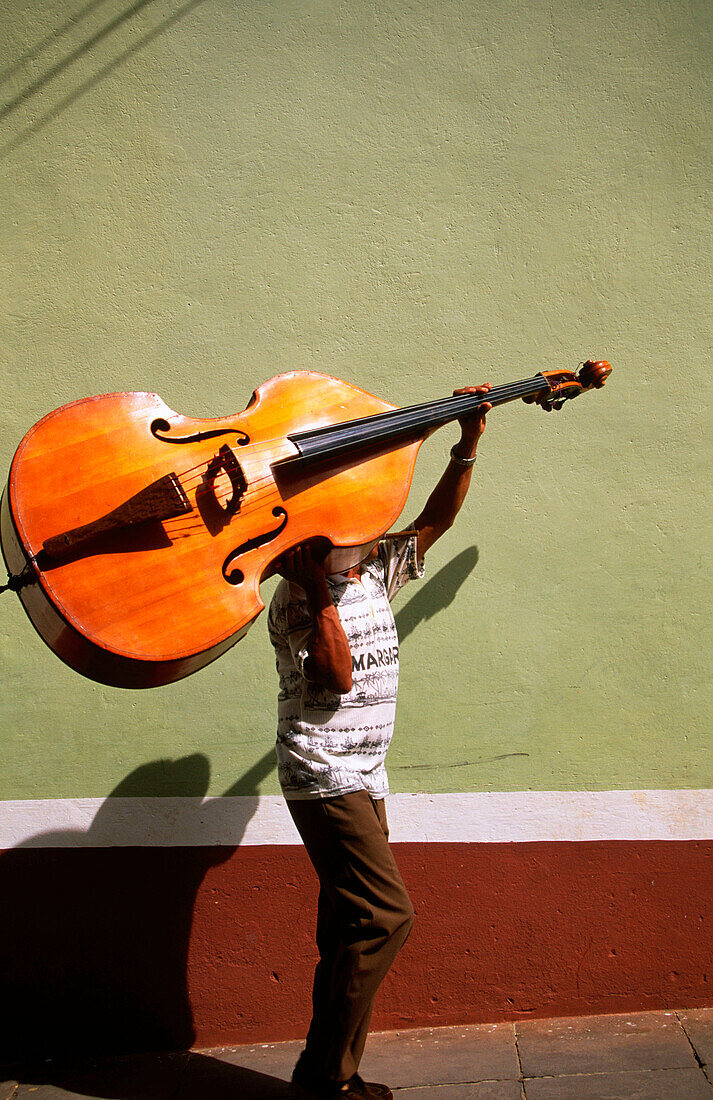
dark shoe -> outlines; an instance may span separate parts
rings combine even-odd
[[[297,1100],[393,1100],[393,1092],[385,1085],[374,1082],[366,1082],[357,1074],[344,1083],[312,1075],[305,1067],[304,1062],[299,1060],[293,1073],[290,1086],[290,1095]]]
[[[346,1094],[351,1097],[351,1096],[364,1098],[364,1100],[394,1100],[392,1091],[384,1084],[373,1082],[364,1082],[359,1074],[355,1074],[346,1085],[356,1091]],[[364,1091],[357,1091],[360,1089]]]

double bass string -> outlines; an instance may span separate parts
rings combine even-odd
[[[365,433],[365,442],[370,438],[378,438],[382,433],[381,429],[390,423],[398,424],[406,434],[415,427],[421,425],[422,418],[439,419],[443,416],[448,420],[456,419],[486,402],[497,404],[549,388],[544,376],[540,375],[529,379],[495,387],[486,394],[462,394],[408,407],[396,409],[366,417],[323,425],[292,434],[308,437],[331,433],[336,437],[360,429]],[[240,445],[236,450],[236,455],[258,452],[262,448],[275,446],[291,435]],[[200,479],[216,456],[185,469],[180,476],[188,485],[193,479],[187,476],[193,474]],[[371,426],[374,435],[368,434]],[[299,461],[299,453],[294,456]]]
[[[356,450],[375,439],[390,440],[425,434],[429,431],[474,410],[484,403],[499,404],[546,389],[550,386],[542,374],[530,379],[494,388],[487,393],[454,395],[450,398],[381,413],[351,421],[330,424],[309,430],[292,432],[288,437],[298,448],[302,457],[308,462]]]
[[[333,432],[338,435],[342,431],[347,432],[359,427],[368,430],[370,425],[375,427],[374,438],[381,434],[379,429],[391,422],[402,423],[406,431],[417,423],[422,416],[440,417],[444,413],[448,419],[455,419],[486,402],[501,403],[548,388],[548,384],[542,375],[537,375],[532,378],[495,387],[486,394],[468,394],[454,395],[434,401],[395,409],[365,417],[321,425],[303,432],[296,431],[287,435],[240,446],[236,449],[237,454],[254,451],[264,446],[273,446],[294,435],[316,435]],[[206,463],[202,462],[185,470],[182,476],[202,469]]]
[[[541,374],[532,378],[495,387],[486,394],[463,394],[367,417],[324,425],[313,430],[315,436],[332,432],[336,441],[340,435],[358,430],[365,443],[380,436],[384,425],[396,422],[405,435],[417,428],[425,428],[435,421],[444,423],[458,418],[486,403],[499,404],[547,389],[549,384]],[[271,474],[267,473],[250,482],[236,515],[244,518],[282,498]],[[216,454],[177,475],[185,491],[197,489],[216,457]],[[194,514],[174,518],[170,527],[176,534],[201,529],[202,523]],[[241,454],[255,457],[261,450],[270,449],[285,437],[280,437],[235,448],[238,462]],[[214,488],[214,497],[218,504],[230,499],[234,489],[230,485],[224,489]],[[218,469],[216,477],[229,477],[226,471]],[[293,457],[299,462],[299,453]],[[310,436],[308,430],[303,435]]]
[[[252,515],[269,506],[272,501],[278,501],[282,499],[270,472],[250,481],[247,489],[236,512],[236,516],[243,518]],[[188,492],[197,490],[203,482],[212,462],[216,461],[214,454],[208,459],[203,461],[177,475],[184,490]],[[193,531],[204,530],[204,524],[194,512],[170,520],[170,531],[176,537],[187,536]],[[278,440],[263,440],[253,444],[248,444],[240,448],[241,453],[249,453],[253,459],[262,450],[269,450]],[[232,484],[223,489],[217,487],[213,488],[214,499],[219,504],[229,500],[233,493]],[[221,468],[215,477],[229,479],[229,475]]]

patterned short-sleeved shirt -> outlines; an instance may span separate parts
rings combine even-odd
[[[377,559],[364,565],[360,579],[348,579],[343,575],[328,576],[329,588],[352,652],[353,687],[348,694],[338,695],[304,677],[304,666],[313,624],[303,589],[282,580],[276,590],[268,612],[268,632],[275,650],[279,683],[277,749],[278,773],[283,792],[288,799],[329,797],[366,788],[374,798],[383,798],[389,791],[384,759],[393,733],[398,682],[399,656],[398,641],[390,600],[408,580],[423,575],[423,565],[417,561],[417,536],[413,531],[382,539]]]

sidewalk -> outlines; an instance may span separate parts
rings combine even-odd
[[[479,1025],[372,1034],[362,1065],[362,1076],[390,1084],[397,1100],[713,1100],[713,1009],[526,1021],[515,1024]],[[0,1100],[68,1100],[72,1098],[109,1098],[124,1100],[278,1100],[287,1096],[287,1082],[302,1044],[292,1042],[164,1055],[145,1055],[61,1070],[47,1066],[42,1073],[19,1075],[0,1084]]]

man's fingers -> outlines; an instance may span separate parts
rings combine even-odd
[[[459,388],[453,391],[453,396],[459,396],[471,394],[480,395],[487,393],[492,389],[492,383],[485,383],[477,386],[471,386]]]
[[[279,559],[279,570],[283,573],[295,573],[299,568],[300,563],[297,554],[298,548],[294,548],[285,552]]]
[[[280,571],[289,573],[295,575],[310,569],[314,563],[311,548],[305,544],[300,544],[287,551],[280,557],[279,562]]]

